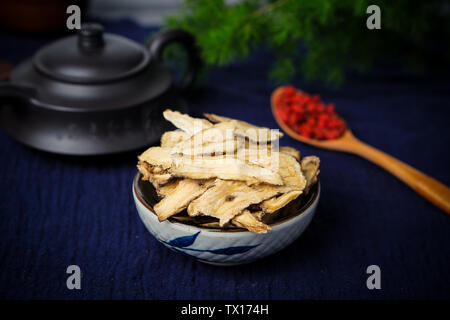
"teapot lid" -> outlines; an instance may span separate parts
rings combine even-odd
[[[93,23],[83,24],[78,34],[79,35],[67,37],[46,46],[37,52],[33,60],[34,67],[40,72],[54,79],[66,82],[89,84],[92,83],[103,83],[122,79],[142,71],[149,63],[150,59],[150,55],[147,49],[137,43],[120,36],[109,34],[105,34],[101,25]]]

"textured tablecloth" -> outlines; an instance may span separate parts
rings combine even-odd
[[[19,144],[0,131],[0,298],[17,299],[346,299],[373,299],[450,298],[450,218],[391,175],[367,161],[352,155],[316,149],[284,137],[280,143],[299,148],[303,155],[316,154],[322,159],[321,172],[322,194],[315,218],[302,236],[285,250],[256,263],[234,267],[216,267],[203,264],[165,248],[152,237],[138,217],[132,198],[131,186],[136,170],[136,152],[110,158],[71,158],[35,151]],[[308,92],[321,94],[325,101],[333,102],[358,137],[449,185],[450,181],[449,163],[450,81],[442,77],[405,77],[392,72],[380,71],[364,77],[353,77],[338,91],[297,80],[292,83]],[[269,96],[275,86],[265,79],[271,56],[263,53],[228,67],[212,72],[208,81],[188,97],[192,115],[213,112],[248,121],[254,124],[276,128],[269,106]],[[17,63],[31,55],[48,40],[1,34],[0,39],[0,58]],[[151,30],[127,21],[106,24],[106,31],[121,34],[143,43]],[[66,285],[68,265],[79,265],[82,272],[82,290],[67,290]],[[366,286],[366,267],[373,264],[381,268],[381,290],[368,290]]]

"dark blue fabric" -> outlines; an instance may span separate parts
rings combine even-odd
[[[216,267],[203,264],[165,248],[152,237],[138,217],[131,194],[137,152],[110,158],[69,158],[35,151],[17,143],[0,132],[0,298],[17,299],[235,299],[351,299],[450,298],[450,218],[391,175],[367,161],[352,155],[316,149],[285,137],[281,143],[300,149],[303,155],[315,154],[321,158],[322,195],[316,216],[304,234],[285,250],[256,263],[235,267]],[[307,92],[321,94],[326,101],[333,102],[358,137],[449,185],[450,181],[449,127],[450,81],[444,77],[405,77],[389,72],[380,72],[364,77],[354,77],[338,91],[298,80],[293,83]],[[248,60],[211,72],[210,79],[188,97],[192,115],[212,112],[248,121],[254,124],[277,128],[269,110],[269,96],[275,86],[266,80],[267,67],[270,61],[268,54],[258,54]],[[29,56],[47,41],[2,34],[0,40],[0,58],[16,63]],[[151,29],[125,21],[118,23],[106,23],[106,29],[141,42],[145,41]],[[79,265],[82,271],[82,289],[70,291],[66,287],[66,267],[73,264]],[[365,269],[373,263],[381,267],[381,290],[367,290]]]

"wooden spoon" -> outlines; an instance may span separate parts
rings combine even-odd
[[[378,165],[391,173],[409,186],[419,194],[432,203],[450,215],[450,188],[403,162],[361,141],[355,137],[348,128],[340,138],[329,140],[321,140],[305,138],[293,130],[278,117],[275,109],[276,107],[275,102],[278,96],[282,93],[284,88],[280,87],[273,92],[271,98],[271,107],[273,115],[280,127],[291,137],[302,142],[321,148],[351,153],[358,155]]]

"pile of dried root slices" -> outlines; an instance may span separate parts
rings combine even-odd
[[[161,200],[153,208],[160,221],[170,218],[183,222],[194,223],[204,227],[229,228],[243,228],[256,233],[265,233],[271,230],[269,223],[274,221],[280,209],[301,196],[307,194],[312,185],[316,183],[319,172],[319,158],[315,156],[300,157],[299,151],[293,148],[279,146],[278,141],[282,136],[281,132],[260,127],[241,121],[211,114],[205,114],[206,119],[193,118],[177,111],[165,110],[162,115],[175,126],[177,130],[165,132],[161,138],[161,146],[151,147],[139,156],[138,167],[143,179],[152,183]]]

